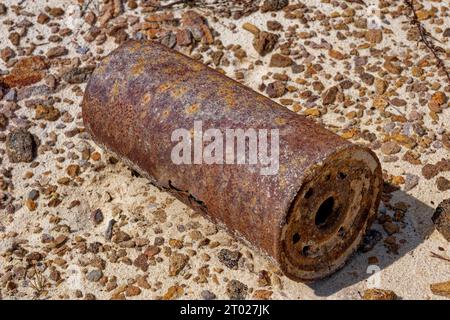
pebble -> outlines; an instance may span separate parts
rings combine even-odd
[[[293,60],[289,57],[281,54],[276,53],[272,55],[270,60],[269,67],[273,67],[282,68],[290,66],[293,64]]]
[[[4,113],[0,113],[0,131],[1,131],[5,130],[8,124],[8,119]]]
[[[450,28],[447,28],[443,33],[443,37],[450,37]]]
[[[428,180],[433,178],[441,172],[448,171],[450,171],[450,159],[443,159],[434,164],[427,164],[423,166],[421,171],[423,176]]]
[[[390,221],[386,221],[383,225],[384,230],[386,231],[388,235],[391,235],[396,233],[399,232],[399,226],[394,223]]]
[[[91,74],[93,72],[94,68],[93,66],[89,66],[85,67],[81,67],[73,68],[65,72],[62,77],[64,81],[65,81],[70,84],[80,84],[86,82]]]
[[[36,106],[35,113],[35,120],[39,120],[43,119],[49,121],[55,121],[59,119],[60,115],[60,111],[56,108],[54,106],[38,104],[40,105]]]
[[[226,293],[231,300],[243,300],[246,298],[248,291],[248,286],[243,283],[237,280],[230,280],[227,284],[226,289]]]
[[[204,290],[201,292],[201,296],[203,300],[212,300],[216,299],[216,295],[212,292],[208,290]]]
[[[436,185],[438,190],[441,191],[446,191],[450,189],[450,180],[446,179],[445,177],[441,176],[436,179]]]
[[[76,164],[71,164],[66,168],[66,172],[69,177],[74,178],[79,175],[80,171],[80,166]]]
[[[87,280],[93,282],[98,282],[103,276],[103,272],[100,270],[91,270],[86,276]]]
[[[374,229],[371,229],[364,235],[363,240],[360,246],[360,250],[363,252],[367,252],[373,249],[376,244],[383,238],[382,234],[378,231]]]
[[[286,88],[285,84],[281,81],[276,81],[268,84],[266,90],[267,95],[271,98],[278,98],[283,96],[286,92]]]
[[[450,241],[450,198],[448,198],[439,203],[433,214],[432,218],[433,224],[434,222],[435,227],[447,241]]]
[[[435,283],[430,285],[430,289],[433,294],[445,297],[450,298],[450,281],[446,281],[446,282]]]
[[[272,33],[264,31],[263,32],[259,32],[255,35],[252,43],[255,50],[262,56],[263,56],[273,51],[274,48],[278,41],[279,37],[277,34]],[[274,61],[274,63],[280,63],[280,61]],[[284,62],[284,64],[288,63],[290,62]]]
[[[145,254],[141,254],[134,260],[133,265],[140,269],[144,272],[146,272],[148,269],[149,264],[148,263],[148,256]]]
[[[384,154],[389,155],[395,154],[401,151],[401,146],[397,143],[393,141],[390,141],[386,142],[381,145],[381,149],[380,149]]]
[[[261,12],[276,11],[280,10],[287,6],[289,4],[289,0],[264,0],[264,1],[261,6]]]
[[[8,9],[5,4],[1,3],[0,4],[0,15],[4,15],[6,14]]]
[[[91,220],[97,225],[103,222],[104,218],[103,214],[101,210],[102,209],[95,209],[91,214]]]
[[[28,199],[35,200],[37,200],[39,196],[39,194],[40,194],[38,190],[34,189],[32,189],[28,194]]]
[[[5,101],[12,101],[10,102],[16,101],[17,97],[17,91],[13,88],[9,90],[8,91],[4,96],[5,97],[3,97]]]
[[[65,12],[62,8],[58,7],[54,7],[50,8],[49,12],[48,12],[51,16],[56,17],[61,17]]]
[[[51,48],[46,52],[46,56],[50,59],[52,59],[58,57],[63,56],[68,54],[68,50],[66,47],[62,46],[59,46]]]
[[[32,162],[36,154],[36,144],[33,135],[25,129],[13,129],[8,135],[6,141],[6,149],[10,162],[14,163],[23,162]]]
[[[8,75],[4,76],[1,80],[6,86],[11,88],[18,87],[25,87],[38,82],[45,76],[44,70],[48,68],[49,66],[44,57],[37,55],[33,55],[35,56],[25,57],[16,62]]]
[[[365,40],[372,44],[376,44],[381,42],[383,39],[383,34],[381,29],[370,29],[365,32]]]
[[[394,291],[381,289],[377,289],[373,288],[375,289],[369,289],[364,291],[362,298],[364,300],[397,300],[397,296]]]
[[[404,191],[409,191],[416,187],[419,181],[419,176],[412,174],[406,174],[405,177]]]
[[[126,296],[130,297],[137,296],[141,294],[141,289],[139,287],[132,285],[131,286],[127,286],[125,293],[126,293]]]
[[[169,276],[175,276],[179,274],[183,269],[185,267],[189,260],[189,256],[179,253],[175,253],[170,256],[169,261],[169,273],[168,271]]]
[[[322,101],[324,105],[329,105],[334,103],[335,102],[338,91],[338,87],[334,86],[325,91],[322,98],[323,101]]]
[[[230,269],[235,269],[235,271],[238,267],[239,259],[241,258],[242,254],[238,251],[233,251],[226,249],[221,249],[218,254],[218,258],[220,262]]]
[[[12,48],[8,47],[7,47],[0,49],[0,57],[1,57],[3,61],[7,62],[11,59],[15,57],[16,53],[15,52]]]

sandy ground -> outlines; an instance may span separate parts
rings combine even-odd
[[[274,73],[288,75],[286,83],[296,89],[276,99],[300,114],[308,114],[335,132],[355,142],[370,144],[381,159],[386,181],[400,186],[398,190],[384,196],[379,212],[394,218],[402,211],[404,216],[392,221],[399,228],[393,235],[398,246],[397,254],[385,241],[389,237],[380,220],[372,226],[384,236],[369,253],[358,252],[342,270],[328,278],[311,284],[297,283],[285,277],[264,258],[213,225],[175,199],[159,191],[120,162],[113,164],[108,161],[109,157],[84,134],[65,134],[73,129],[83,127],[80,104],[85,83],[70,85],[61,80],[53,91],[23,98],[19,89],[14,103],[5,96],[0,102],[0,109],[9,119],[0,143],[3,200],[0,210],[0,297],[7,299],[113,298],[142,299],[201,299],[206,297],[229,298],[229,282],[235,279],[246,285],[245,297],[279,299],[359,299],[366,289],[373,287],[394,291],[401,299],[443,299],[430,291],[430,284],[450,280],[450,262],[432,256],[432,252],[448,258],[450,254],[448,242],[434,227],[431,218],[438,203],[450,196],[449,190],[442,191],[436,186],[439,176],[450,180],[450,171],[443,171],[429,179],[423,177],[422,167],[450,157],[444,135],[450,133],[450,109],[446,101],[439,111],[431,115],[428,105],[434,93],[439,91],[450,97],[449,83],[427,48],[407,36],[412,27],[404,10],[399,9],[401,1],[386,1],[387,7],[380,9],[379,1],[364,1],[374,8],[348,3],[348,9],[333,5],[333,1],[305,1],[308,29],[300,18],[288,19],[284,10],[263,13],[259,11],[239,19],[215,17],[206,7],[194,9],[206,18],[217,42],[206,45],[198,44],[192,52],[186,47],[175,47],[215,67],[210,53],[220,50],[224,52],[219,68],[255,90],[273,81]],[[45,55],[51,47],[63,46],[69,50],[67,54],[54,58],[45,75],[53,74],[58,80],[65,69],[93,63],[118,45],[110,35],[102,45],[86,41],[84,37],[91,26],[82,19],[77,19],[76,1],[21,1],[22,11],[17,15],[11,6],[20,1],[6,0],[7,13],[0,16],[0,49],[11,46],[18,54],[32,43],[38,44],[32,55]],[[14,127],[25,127],[41,141],[38,153],[32,163],[12,163],[5,152],[5,137]],[[447,51],[447,67],[450,38],[443,36],[443,31],[450,26],[449,8],[445,1],[421,1],[434,16],[421,21]],[[270,31],[281,35],[274,51],[261,58],[252,45],[253,35],[241,27],[246,22],[267,31],[267,21],[279,21],[284,31]],[[313,92],[319,99],[307,101],[314,81],[321,82],[325,89],[338,84],[337,74],[362,86],[339,92],[336,101],[324,108],[320,93]],[[353,22],[337,26],[349,16],[353,18],[371,18],[371,27],[383,29],[381,42],[369,44],[355,33],[367,30],[356,27]],[[27,107],[26,100],[56,98],[54,105],[62,115],[54,121],[36,118],[36,105]],[[287,41],[293,63],[305,66],[305,72],[293,73],[292,67],[280,68],[268,67],[272,54],[282,52],[281,44]],[[367,57],[364,71],[386,81],[388,89],[378,94],[373,84],[363,83],[355,66],[355,51],[361,57]],[[417,143],[413,146],[398,142],[399,152],[387,156],[380,147],[397,133]],[[219,262],[218,254],[222,248],[242,253],[236,271]],[[53,17],[45,24],[37,24],[37,16],[46,6],[63,8],[66,12],[62,17]],[[167,274],[175,251],[189,256],[187,263],[175,277]],[[387,73],[383,66],[386,56],[397,56],[402,69],[400,74]],[[31,21],[18,46],[11,45],[10,33],[24,28],[16,25],[25,19]],[[131,10],[125,5],[126,10],[109,24],[134,16],[142,20],[150,13],[142,13],[140,7]],[[60,42],[47,41],[56,25],[71,28],[74,33],[61,36]],[[419,155],[420,163],[416,164],[404,160],[405,153],[410,149]],[[112,241],[105,240],[105,231],[112,218],[116,221]],[[405,178],[417,175],[418,183],[411,189],[405,187]],[[150,252],[146,267],[134,262],[144,252]],[[92,211],[101,209],[103,220],[97,224],[92,221]],[[239,58],[230,46],[240,45],[247,55]],[[363,139],[364,129],[374,134],[377,140],[370,142]],[[188,9],[177,6],[170,11],[178,18]],[[79,165],[79,172],[71,176],[66,171],[70,164]],[[39,190],[39,196],[32,204],[28,201],[30,190]],[[97,13],[102,4],[94,0],[87,9]],[[411,83],[425,84],[426,90],[410,90]],[[379,98],[389,102],[381,109],[373,106]],[[0,67],[4,74],[12,68],[2,59]],[[116,240],[121,231],[127,234],[125,241]],[[414,128],[417,123],[424,131],[420,136]],[[329,52],[329,45],[345,57]],[[133,26],[128,26],[129,36],[133,37]],[[317,20],[319,10],[326,18]],[[307,74],[316,65],[323,67]],[[45,78],[35,86],[50,81]]]

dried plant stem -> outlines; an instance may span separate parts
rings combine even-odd
[[[437,258],[445,261],[450,262],[450,259],[438,254],[434,252],[431,252],[431,256],[435,258]]]
[[[438,53],[441,49],[434,44],[432,40],[436,40],[425,28],[419,20],[416,12],[414,6],[413,0],[404,0],[405,4],[409,7],[412,12],[413,16],[411,22],[411,24],[416,26],[421,40],[430,51],[433,55],[437,62],[438,68],[442,69],[446,75],[447,79],[450,84],[450,72],[446,67],[444,61],[440,57]]]

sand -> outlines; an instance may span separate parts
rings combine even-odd
[[[390,252],[383,242],[388,236],[379,222],[372,227],[381,232],[383,237],[369,253],[358,252],[343,269],[326,279],[308,284],[295,282],[285,277],[266,259],[212,224],[172,197],[150,185],[146,179],[137,176],[121,162],[110,164],[109,156],[84,135],[67,136],[63,133],[82,124],[80,104],[85,83],[77,91],[70,85],[52,94],[61,100],[54,105],[62,112],[75,118],[70,122],[34,120],[34,111],[24,106],[24,100],[17,101],[19,108],[15,115],[33,122],[29,130],[44,144],[56,133],[57,139],[47,153],[40,152],[35,159],[40,164],[33,169],[29,163],[11,163],[4,152],[0,153],[2,170],[11,168],[11,178],[5,177],[12,184],[3,192],[8,194],[16,208],[14,214],[0,208],[0,296],[4,299],[54,299],[97,298],[158,299],[163,298],[202,299],[205,290],[213,292],[217,298],[229,298],[226,286],[234,278],[248,287],[246,298],[265,297],[272,299],[360,299],[364,290],[374,287],[394,291],[401,299],[441,299],[430,291],[430,284],[450,280],[450,262],[432,256],[432,252],[448,258],[450,254],[448,242],[434,228],[431,217],[438,203],[450,196],[450,191],[439,191],[436,186],[436,177],[426,180],[421,173],[422,166],[449,157],[449,149],[437,144],[415,149],[421,156],[422,165],[414,165],[401,159],[407,148],[403,147],[397,161],[388,162],[379,148],[375,150],[382,162],[387,181],[396,176],[416,175],[420,177],[417,186],[405,192],[403,183],[389,201],[381,204],[379,211],[393,217],[392,207],[401,202],[407,205],[404,219],[394,222],[400,229],[394,235],[399,246],[398,254]],[[289,83],[297,87],[299,92],[311,89],[311,77],[305,83],[292,81],[303,76],[292,73],[291,68],[269,68],[271,53],[261,58],[252,45],[253,35],[241,27],[246,21],[265,31],[267,20],[276,20],[286,28],[301,23],[285,18],[283,11],[272,14],[258,12],[240,19],[219,18],[215,21],[203,7],[197,11],[208,17],[208,24],[225,46],[239,44],[248,56],[239,60],[227,49],[223,55],[231,61],[229,66],[220,66],[232,79],[238,70],[244,74],[243,83],[257,91],[261,82],[270,83],[260,79],[269,72],[283,72],[293,79]],[[421,81],[434,84],[449,97],[449,83],[436,70],[436,64],[427,48],[407,38],[408,18],[404,15],[396,17],[387,15],[376,21],[393,32],[383,32],[383,41],[374,46],[392,56],[404,57],[407,53],[413,66],[423,59],[430,60],[430,65],[425,67]],[[433,121],[426,106],[419,99],[429,100],[434,90],[419,94],[407,92],[401,81],[413,77],[411,68],[405,68],[401,76],[390,75],[386,78],[398,97],[407,101],[405,106],[385,108],[391,113],[408,116],[413,110],[423,113],[423,124],[432,141],[440,141],[445,130],[449,133],[450,109],[447,104]],[[381,142],[386,135],[381,129],[391,125],[392,119],[382,116],[378,111],[368,112],[376,98],[372,87],[361,101],[366,111],[356,122],[341,116],[355,110],[355,105],[344,107],[342,102],[335,102],[323,116],[314,119],[340,134],[356,129],[373,131]],[[51,19],[79,31],[63,37],[59,44],[70,50],[64,58],[82,57],[77,51],[78,45],[95,53],[99,47],[106,53],[118,45],[110,38],[100,46],[86,42],[80,34],[90,26],[80,20],[70,19],[71,1],[52,1],[21,1],[26,11],[35,15],[43,11],[45,6],[58,6],[67,10],[63,19]],[[324,68],[316,75],[326,89],[338,82],[332,78],[338,73],[346,74],[347,65],[353,65],[353,58],[340,60],[330,59],[326,49],[306,48]],[[350,38],[340,40],[317,20],[309,23],[316,35],[307,40],[318,43],[323,38],[337,50],[348,55],[355,43],[362,44],[365,40]],[[51,34],[49,26],[36,23],[36,16],[29,16],[32,23],[20,44],[25,47],[31,42],[40,43],[33,54],[44,54],[54,45],[45,39]],[[49,187],[56,184],[60,203],[55,208],[48,205],[53,195],[41,193],[33,212],[25,204],[29,190]],[[159,237],[166,239],[155,259],[150,259],[147,272],[132,264],[138,258]],[[168,276],[170,257],[175,251],[189,256],[188,262],[176,276]],[[223,248],[241,253],[237,268],[231,270],[219,261],[218,253]],[[108,241],[104,235],[110,219],[116,220],[113,241],[119,229],[130,235],[133,243]],[[305,1],[312,11],[319,10],[329,16],[342,10],[323,1]],[[450,25],[449,13],[442,11],[445,1],[430,1],[425,5],[437,7],[443,30]],[[58,184],[57,179],[67,176],[66,169],[69,164],[80,164],[80,173],[67,184]],[[68,159],[70,151],[80,155],[84,149],[100,152],[101,160]],[[294,93],[288,93],[281,98],[290,98],[302,104],[300,115],[310,108],[321,108],[321,100],[309,106]],[[449,39],[436,32],[436,26],[428,19],[422,22],[440,40],[448,55]],[[56,250],[51,243],[42,243],[43,234],[68,237]],[[368,49],[359,48],[359,54],[368,56],[370,65],[383,65],[384,55],[372,56]],[[1,23],[0,47],[12,46],[8,39],[11,27]],[[30,252],[41,252],[45,257],[35,265],[25,259]],[[7,14],[0,16],[0,23],[10,18],[15,22],[23,20],[9,8]],[[99,208],[105,218],[98,224],[92,223],[91,212]],[[88,279],[89,271],[102,269],[101,279],[93,282]],[[353,88],[344,92],[355,101],[360,92]],[[16,119],[10,121],[3,134],[22,123]],[[356,73],[350,69],[346,78],[361,83]],[[371,16],[365,9],[358,6],[355,16]],[[308,41],[298,38],[291,47],[298,49]],[[124,15],[146,16],[136,9],[125,11]],[[294,62],[307,66],[307,58],[294,57]],[[354,142],[367,143],[357,135],[349,138]],[[172,10],[176,16],[187,10],[178,7]],[[450,179],[450,172],[442,172],[437,175]],[[55,65],[49,70],[57,76],[59,68]],[[378,1],[365,0],[367,4],[378,6]],[[0,70],[10,70],[2,60]],[[100,5],[94,0],[90,6],[93,10]],[[18,1],[5,0],[8,7]],[[209,61],[208,52],[204,54],[204,63]],[[0,143],[0,149],[5,150],[4,138]],[[40,34],[45,38],[40,42],[35,37]],[[39,285],[39,279],[45,279],[43,285]],[[5,111],[4,98],[0,104]],[[269,277],[270,283],[260,280]],[[79,205],[73,206],[73,201],[79,201]],[[294,110],[295,104],[286,106]],[[54,149],[62,149],[55,155]],[[286,33],[280,32],[282,40]],[[32,171],[31,179],[26,173]],[[336,17],[334,23],[343,18]],[[395,124],[402,126],[403,120]]]

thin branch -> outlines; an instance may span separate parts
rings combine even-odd
[[[419,20],[416,12],[414,6],[413,0],[404,0],[405,4],[409,7],[412,12],[413,16],[411,22],[411,24],[416,26],[420,36],[421,42],[425,44],[425,45],[430,51],[433,55],[437,62],[438,68],[442,69],[446,75],[447,79],[450,84],[450,72],[446,67],[444,61],[440,57],[438,53],[441,49],[436,46],[433,42],[433,40],[436,40],[425,28]]]
[[[430,251],[432,257],[440,259],[445,261],[450,262],[450,259],[436,253]]]

